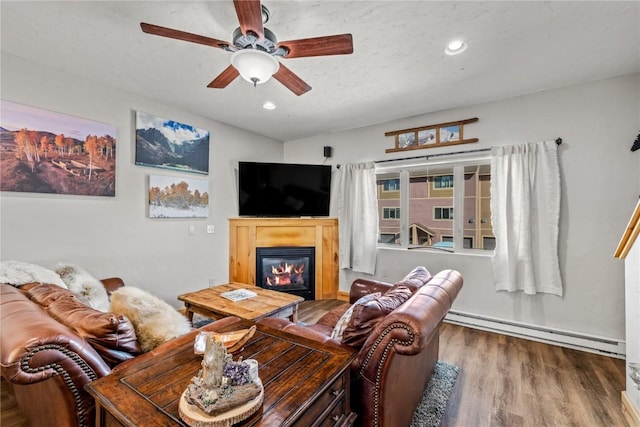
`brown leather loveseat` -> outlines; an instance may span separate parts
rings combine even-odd
[[[415,410],[421,400],[438,358],[439,344],[439,327],[462,286],[463,280],[459,272],[452,270],[444,270],[432,277],[424,267],[418,267],[395,285],[376,281],[361,279],[354,281],[350,290],[350,303],[329,312],[312,325],[299,325],[280,318],[263,318],[259,323],[333,345],[354,347],[358,349],[358,356],[351,368],[351,387],[352,407],[358,414],[357,425],[369,427],[405,427],[409,425]],[[354,305],[362,296],[380,291],[380,296],[362,304]],[[339,323],[345,327],[341,337],[333,336]],[[352,306],[351,316],[343,314]]]
[[[19,406],[31,426],[93,426],[95,422],[95,401],[84,389],[85,385],[108,374],[140,354],[140,348],[132,325],[126,317],[110,313],[102,313],[82,304],[67,290],[51,284],[35,283],[17,288],[7,284],[0,284],[0,313],[2,329],[0,339],[0,362],[2,375],[12,388]],[[199,330],[216,330],[240,319],[231,317],[204,326]],[[121,279],[101,280],[108,292],[124,285]],[[163,346],[172,345],[172,340],[158,346],[160,352]]]

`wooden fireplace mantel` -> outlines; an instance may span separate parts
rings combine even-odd
[[[339,282],[338,241],[338,220],[334,218],[246,218],[229,218],[229,281],[256,285],[256,247],[296,246],[315,247],[315,300],[337,298]]]

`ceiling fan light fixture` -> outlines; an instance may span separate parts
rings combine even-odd
[[[243,79],[255,85],[264,83],[270,79],[272,75],[278,71],[280,65],[277,59],[268,53],[259,50],[249,49],[235,51],[231,57],[231,63]]]

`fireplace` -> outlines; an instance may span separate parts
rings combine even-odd
[[[315,247],[256,247],[256,284],[263,288],[292,294],[300,296],[307,300],[315,300]]]

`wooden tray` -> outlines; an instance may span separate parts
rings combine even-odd
[[[222,343],[229,353],[235,352],[242,348],[247,341],[253,336],[256,330],[256,326],[254,324],[251,328],[221,333],[217,332],[200,332],[204,335],[210,335],[214,337],[215,341]],[[196,354],[204,354],[204,348],[201,348],[202,351],[195,351]]]
[[[191,427],[229,427],[253,415],[262,405],[264,398],[264,389],[260,381],[260,394],[255,398],[243,404],[224,413],[215,416],[209,415],[196,406],[189,403],[185,396],[186,391],[181,395],[178,408],[180,417],[185,423]]]

